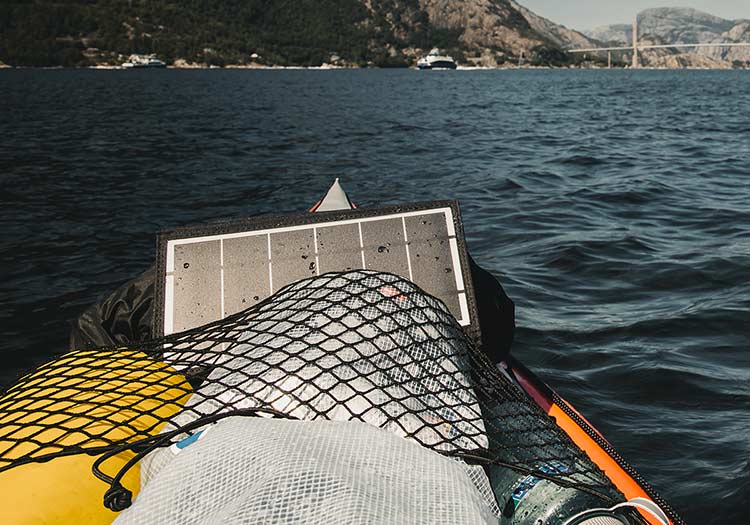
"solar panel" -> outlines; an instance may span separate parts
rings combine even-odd
[[[161,232],[158,238],[155,332],[161,336],[197,327],[236,313],[262,301],[286,285],[296,281],[329,272],[362,269],[390,272],[407,278],[442,301],[471,336],[479,337],[475,304],[458,204],[453,200],[376,209],[352,210],[288,216],[265,217],[228,221]]]

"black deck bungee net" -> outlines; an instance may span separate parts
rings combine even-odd
[[[105,497],[108,507],[118,511],[131,503],[129,493],[120,483],[123,473],[151,450],[176,443],[208,423],[231,416],[312,419],[359,420],[409,438],[431,450],[475,464],[504,466],[598,496],[604,505],[624,498],[597,466],[517,386],[478,351],[443,304],[408,281],[396,275],[360,270],[352,272],[327,274],[293,283],[252,308],[202,327],[141,344],[134,348],[107,348],[72,353],[43,366],[10,387],[0,399],[0,471],[71,454],[102,455],[94,466],[95,475],[112,486]],[[137,453],[114,478],[101,473],[102,462],[126,449]],[[119,415],[114,426],[125,434],[99,430],[100,415],[115,406]],[[119,398],[111,383],[133,384],[132,373],[140,384]],[[118,374],[111,374],[125,354],[132,358]],[[151,362],[144,370],[142,355]],[[76,403],[59,405],[69,399]]]

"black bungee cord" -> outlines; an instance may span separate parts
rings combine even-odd
[[[240,409],[204,416],[171,431],[121,445],[112,449],[98,457],[92,466],[92,473],[100,480],[110,485],[103,498],[105,507],[115,512],[119,512],[129,507],[132,503],[132,491],[124,487],[121,482],[125,474],[148,454],[158,448],[171,445],[174,437],[206,425],[211,424],[226,418],[238,416],[243,417],[264,415],[269,415],[273,418],[297,420],[297,418],[271,408],[256,407],[252,408]],[[118,472],[114,477],[110,477],[101,470],[102,463],[115,456],[130,449],[136,453]]]

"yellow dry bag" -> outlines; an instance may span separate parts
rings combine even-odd
[[[142,439],[158,433],[168,419],[179,411],[191,393],[191,387],[184,377],[164,363],[156,361],[135,350],[120,349],[71,352],[41,367],[12,386],[0,400],[0,470],[0,494],[3,525],[82,524],[110,524],[117,515],[103,506],[103,496],[108,486],[93,476],[91,469],[96,457],[83,452],[97,455],[97,448]],[[134,455],[124,451],[101,465],[104,472],[112,477]],[[124,486],[136,494],[141,486],[138,467],[130,470],[122,480]],[[49,457],[53,458],[46,462],[34,462]],[[59,455],[73,451],[75,455]]]

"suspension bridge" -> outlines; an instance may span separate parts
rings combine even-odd
[[[640,68],[639,51],[650,49],[669,48],[691,48],[714,47],[750,47],[750,42],[728,42],[706,43],[680,44],[639,44],[638,39],[638,25],[636,20],[633,24],[632,35],[633,44],[628,46],[601,47],[597,48],[569,49],[566,51],[569,53],[608,52],[608,67],[611,68],[612,60],[612,51],[632,51],[632,59],[631,68]]]

